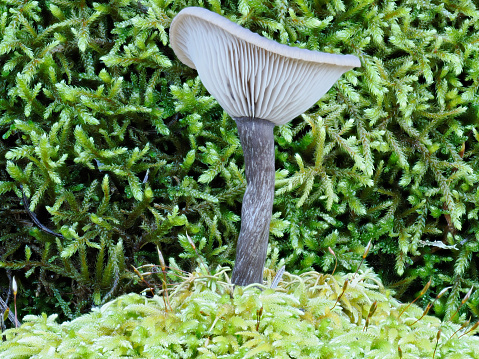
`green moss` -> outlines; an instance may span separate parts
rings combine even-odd
[[[283,259],[293,273],[313,269],[331,271],[335,261],[327,247],[334,249],[341,269],[353,272],[359,264],[365,245],[371,240],[375,243],[368,260],[387,284],[396,285],[398,295],[410,299],[432,277],[432,289],[453,286],[446,301],[435,306],[437,313],[447,318],[453,314],[470,287],[478,288],[479,178],[478,75],[479,71],[478,10],[474,1],[354,0],[320,0],[162,1],[158,0],[66,1],[26,1],[0,0],[0,244],[0,285],[7,288],[7,273],[16,272],[24,314],[56,311],[55,306],[62,306],[61,318],[74,318],[92,303],[99,305],[118,295],[138,289],[139,284],[130,267],[153,262],[157,245],[184,267],[194,267],[195,254],[183,239],[188,231],[209,264],[232,265],[245,183],[242,156],[234,124],[205,90],[194,71],[179,63],[168,44],[168,29],[172,19],[184,6],[205,6],[258,33],[285,44],[334,53],[353,53],[361,58],[362,67],[349,72],[309,112],[276,130],[277,187],[270,254]],[[23,205],[20,184],[24,188],[30,211],[35,212],[43,225],[64,237],[56,237],[35,226]],[[478,316],[479,292],[460,310]]]
[[[378,278],[369,270],[360,273],[334,276],[311,272],[298,276],[286,273],[276,290],[266,286],[232,287],[228,278],[229,269],[219,267],[212,276],[196,272],[184,276],[182,281],[170,287],[168,298],[156,295],[152,298],[136,294],[124,295],[72,321],[57,324],[56,315],[28,316],[20,329],[10,329],[5,333],[7,341],[0,344],[0,356],[6,359],[27,358],[212,358],[398,358],[401,350],[403,358],[432,358],[435,350],[435,358],[479,358],[479,338],[468,333],[470,325],[460,329],[460,325],[441,321],[437,317],[426,316],[417,322],[424,311],[413,304],[400,316],[405,306],[392,297],[392,293],[384,288]],[[267,271],[270,283],[272,271]],[[346,280],[348,284],[343,294]]]

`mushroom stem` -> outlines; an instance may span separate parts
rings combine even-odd
[[[243,286],[253,283],[263,283],[263,273],[267,250],[274,195],[275,175],[275,159],[273,130],[275,125],[269,121],[261,119],[248,117],[235,118],[244,155],[245,169],[247,185],[242,204],[241,221],[241,228],[237,244],[235,264],[232,276],[232,283]]]

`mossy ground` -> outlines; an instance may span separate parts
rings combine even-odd
[[[204,259],[210,265],[233,265],[245,184],[243,158],[234,122],[203,87],[195,71],[179,63],[169,44],[169,25],[178,12],[186,6],[203,6],[279,43],[333,53],[351,53],[360,57],[363,66],[347,73],[315,106],[289,124],[275,129],[277,181],[271,235],[271,258],[283,262],[291,272],[300,273],[313,269],[330,272],[337,261],[340,271],[356,271],[367,242],[374,243],[367,261],[403,302],[412,300],[423,285],[432,278],[429,292],[422,298],[422,308],[444,287],[453,287],[430,310],[447,321],[457,309],[474,323],[479,317],[479,290],[461,307],[463,295],[479,285],[479,95],[479,11],[475,0],[405,0],[272,0],[206,1],[192,0],[28,1],[0,0],[0,297],[12,306],[9,290],[14,274],[19,287],[18,308],[21,318],[26,314],[57,313],[59,322],[72,319],[89,310],[92,303],[99,306],[122,294],[139,291],[141,283],[131,268],[154,261],[157,247],[187,270],[197,255],[185,239],[188,232]],[[43,228],[34,223],[31,214],[35,213]],[[401,345],[405,358],[409,349]],[[44,228],[63,236],[54,236]]]
[[[0,357],[6,359],[33,358],[277,358],[456,358],[479,358],[479,337],[467,333],[471,328],[426,315],[421,319],[424,310],[415,305],[407,307],[393,298],[391,292],[383,287],[377,276],[368,269],[357,274],[323,274],[311,271],[298,276],[286,273],[276,289],[270,289],[273,272],[266,270],[268,280],[263,286],[255,285],[233,288],[229,279],[230,268],[218,267],[214,273],[200,271],[183,275],[181,281],[171,285],[168,293],[159,290],[152,298],[134,293],[122,296],[74,320],[58,324],[55,315],[27,316],[21,328],[8,330],[5,334],[7,340],[0,345]]]

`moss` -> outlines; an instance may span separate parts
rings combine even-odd
[[[479,337],[467,333],[471,327],[445,322],[427,315],[418,321],[424,311],[415,305],[407,306],[394,299],[391,292],[385,289],[376,275],[369,270],[355,274],[324,275],[313,271],[297,276],[286,272],[278,287],[272,289],[267,286],[232,287],[228,278],[229,268],[218,267],[212,275],[199,271],[183,276],[183,280],[170,286],[168,298],[161,292],[151,298],[136,294],[124,295],[74,320],[60,324],[56,322],[56,315],[28,316],[20,328],[5,331],[7,341],[0,344],[0,356],[5,359],[26,358],[223,358],[399,358],[443,358],[479,358]],[[273,273],[267,270],[269,284]]]
[[[438,315],[450,318],[471,286],[477,287],[479,191],[478,78],[479,69],[478,12],[475,1],[351,0],[284,0],[198,1],[194,0],[24,1],[0,0],[0,243],[0,286],[8,287],[7,274],[16,273],[23,313],[53,312],[61,305],[61,319],[71,318],[118,295],[138,289],[140,283],[130,268],[154,261],[156,245],[186,268],[194,265],[195,253],[183,245],[187,231],[209,264],[232,265],[245,183],[242,157],[234,124],[205,90],[194,71],[179,63],[168,44],[168,29],[172,19],[184,6],[203,6],[220,13],[247,28],[285,44],[334,53],[353,53],[361,58],[362,67],[348,73],[309,112],[276,130],[276,192],[270,255],[283,259],[291,271],[331,270],[335,263],[328,246],[336,253],[340,270],[353,271],[358,267],[364,247],[371,239],[374,245],[367,259],[388,285],[395,285],[399,296],[410,299],[432,277],[431,289],[453,286],[445,301],[434,305]],[[479,293],[474,293],[464,309],[477,318]],[[42,225],[63,237],[43,231],[33,222],[28,212],[34,212]],[[21,184],[29,204],[23,203]]]

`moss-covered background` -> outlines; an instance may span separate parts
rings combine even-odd
[[[13,300],[8,288],[13,274],[19,284],[19,315],[59,312],[64,320],[123,293],[141,290],[145,286],[131,267],[158,261],[156,246],[174,263],[189,271],[196,265],[196,255],[185,234],[189,233],[205,263],[232,265],[245,183],[241,150],[234,123],[205,90],[195,72],[177,61],[168,43],[168,27],[177,12],[187,6],[203,6],[278,42],[320,51],[354,54],[361,59],[362,67],[348,72],[314,107],[288,125],[276,128],[277,187],[271,231],[269,266],[276,267],[283,260],[289,272],[301,272],[310,268],[331,272],[335,263],[328,246],[336,253],[341,271],[355,271],[370,239],[374,246],[366,261],[403,300],[411,300],[431,277],[431,291],[422,298],[426,303],[447,285],[453,288],[433,307],[437,316],[451,316],[471,287],[479,288],[477,269],[479,246],[479,132],[477,88],[479,84],[479,13],[475,1],[325,0],[170,1],[166,0],[52,1],[0,0],[0,297]],[[460,310],[478,317],[479,291]],[[47,230],[57,234],[48,233],[32,220],[29,210]]]

